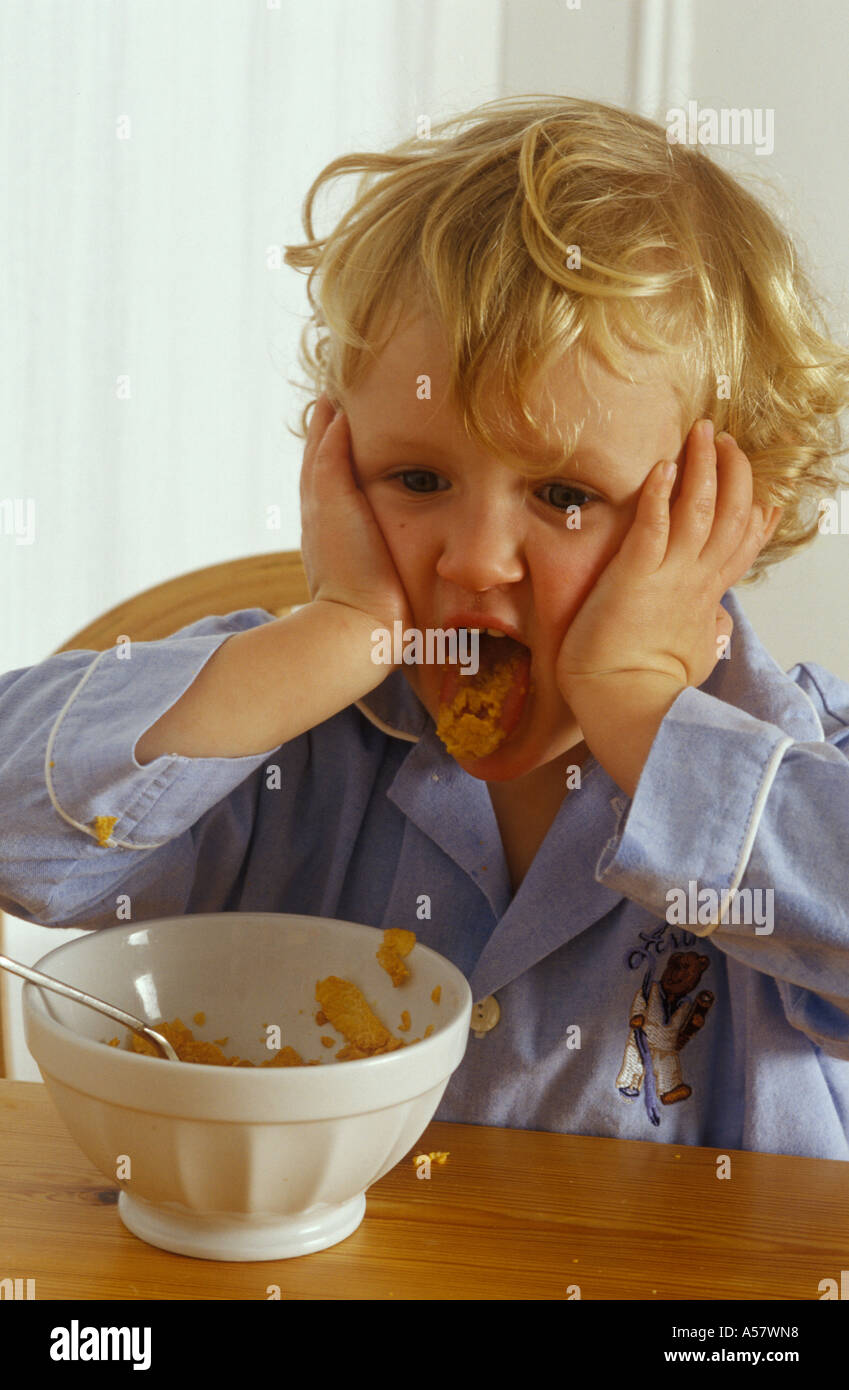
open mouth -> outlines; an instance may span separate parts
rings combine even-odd
[[[478,631],[478,670],[473,674],[464,674],[459,662],[447,666],[441,687],[436,732],[450,755],[460,760],[481,759],[496,751],[514,731],[522,715],[531,686],[532,653],[529,647],[505,633],[494,634],[485,629]]]

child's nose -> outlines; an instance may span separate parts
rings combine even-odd
[[[460,588],[476,592],[495,586],[520,580],[526,574],[520,530],[504,515],[470,516],[450,527],[444,539],[442,551],[436,567],[440,577]]]

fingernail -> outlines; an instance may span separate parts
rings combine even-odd
[[[708,419],[703,419],[698,426],[701,437],[707,442],[713,441],[714,435],[714,429],[713,422]]]
[[[727,442],[736,443],[732,435],[726,431],[721,431],[716,437],[716,442]]]
[[[669,481],[675,478],[677,471],[677,464],[673,461],[667,461],[663,466],[661,470],[661,475],[665,481]]]

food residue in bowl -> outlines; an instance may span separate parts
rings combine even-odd
[[[316,997],[329,1023],[347,1039],[348,1047],[342,1049],[337,1058],[345,1060],[377,1055],[395,1050],[404,1045],[403,1040],[394,1037],[389,1030],[376,1016],[358,987],[350,981],[331,975],[316,984]]]
[[[416,942],[415,933],[409,930],[394,928],[384,930],[383,942],[376,955],[381,966],[390,976],[395,987],[404,983],[410,976],[410,971],[403,958],[409,954]]]
[[[373,1011],[359,988],[351,982],[336,976],[317,981],[315,995],[320,1007],[314,1016],[317,1026],[332,1026],[347,1040],[336,1054],[336,1061],[354,1060],[383,1054],[420,1042],[420,1038],[408,1040],[395,1037]],[[180,1061],[211,1065],[255,1067],[255,1063],[237,1056],[227,1057],[222,1049],[230,1039],[226,1037],[209,1042],[198,1039],[179,1017],[170,1022],[159,1022],[154,1027],[172,1044]],[[416,941],[415,932],[390,927],[384,931],[383,942],[375,956],[396,987],[410,979],[411,972],[405,962]],[[260,1063],[259,1067],[290,1067],[323,1065],[319,1058],[307,1061],[291,1046],[283,1046],[270,1058]],[[145,1037],[134,1033],[130,1035],[131,1051],[163,1059],[158,1048]],[[399,1030],[408,1032],[412,1024],[409,1011],[403,1010]],[[200,1027],[206,1023],[206,1013],[198,1011],[192,1015],[193,1024]],[[338,1040],[323,1034],[319,1040],[325,1048],[333,1048]],[[442,986],[437,985],[431,993],[432,1002],[439,1004]],[[424,1031],[424,1038],[433,1034],[434,1024],[428,1024]],[[112,1038],[107,1045],[119,1047],[119,1038]]]
[[[170,1042],[181,1061],[211,1065],[254,1067],[255,1063],[235,1056],[227,1057],[216,1042],[207,1042],[195,1038],[191,1030],[177,1017],[171,1023],[163,1022],[156,1025],[156,1029]],[[259,1064],[261,1067],[319,1065],[318,1060],[306,1062],[295,1049],[287,1046],[280,1049],[273,1056]],[[157,1057],[162,1056],[154,1044],[142,1036],[133,1033],[131,1037],[131,1051]]]

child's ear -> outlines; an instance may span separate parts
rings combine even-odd
[[[781,518],[783,511],[783,507],[774,506],[766,510],[765,517],[765,528],[762,545],[765,546],[771,538]]]

